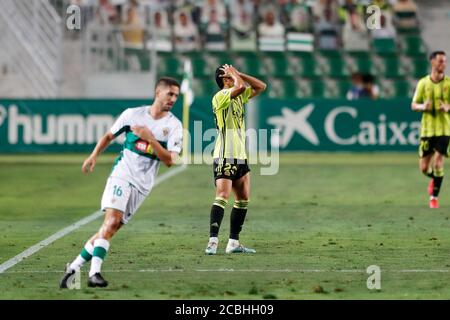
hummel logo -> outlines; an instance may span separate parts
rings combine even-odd
[[[314,130],[307,120],[307,119],[314,109],[314,104],[309,104],[296,112],[286,107],[282,108],[282,116],[275,116],[268,118],[267,122],[275,127],[280,130],[280,136],[279,145],[282,147],[286,147],[289,143],[291,139],[295,132],[297,132],[309,142],[315,145],[319,145],[319,140]]]

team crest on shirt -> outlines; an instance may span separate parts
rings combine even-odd
[[[162,131],[164,136],[167,136],[169,132],[169,128],[166,127],[165,129],[164,127]]]

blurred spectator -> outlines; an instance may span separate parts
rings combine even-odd
[[[321,49],[338,49],[339,45],[339,27],[337,23],[333,21],[333,15],[330,9],[326,8],[324,11],[324,14],[320,19],[316,26],[316,32],[318,40],[318,47]]]
[[[120,17],[114,6],[107,0],[99,0],[99,4],[96,11],[96,19],[97,23],[102,24],[106,24],[110,23],[114,24],[120,22]]]
[[[338,18],[339,6],[337,0],[316,0],[313,7],[312,8],[313,15],[316,22],[320,21],[323,17],[325,10],[329,10],[330,20],[331,22],[336,23],[338,22]]]
[[[357,12],[355,7],[348,11],[348,17],[344,26],[343,33],[343,45],[345,50],[354,51],[369,51],[369,42],[367,30],[364,25],[362,21],[361,17]]]
[[[155,38],[157,51],[172,51],[172,34],[170,26],[168,19],[167,10],[162,9],[157,11],[153,14],[154,19],[151,26],[152,36]]]
[[[413,0],[398,0],[396,4],[395,4],[393,8],[395,20],[396,27],[407,29],[411,28],[415,28],[418,26],[417,13],[417,7]]]
[[[363,84],[362,79],[362,74],[358,73],[353,73],[351,76],[351,82],[352,84],[345,97],[349,100],[354,100],[359,99]]]
[[[270,8],[271,9],[267,9],[264,15],[264,20],[263,22],[259,24],[258,28],[259,36],[270,37],[274,37],[279,38],[284,37],[285,29],[283,25],[278,21],[276,19],[275,15],[274,10]]]
[[[378,99],[379,95],[379,88],[377,84],[375,84],[375,79],[372,75],[368,74],[366,74],[362,76],[362,88],[360,92],[359,98],[365,98],[374,99],[372,100]]]
[[[180,51],[190,51],[199,49],[199,33],[196,25],[193,23],[189,14],[187,11],[181,11],[176,14],[175,26],[174,29],[175,45],[176,49]]]
[[[137,0],[129,0],[129,6],[127,10],[127,16],[126,20],[124,24],[122,33],[125,44],[128,47],[139,48],[143,46],[144,38],[144,28],[143,23],[139,15],[138,10],[138,4]]]
[[[227,22],[226,9],[223,3],[219,1],[215,0],[204,0],[204,2],[201,8],[201,23],[206,25],[207,24],[210,17],[210,14],[211,10],[215,10],[218,22],[223,24]]]
[[[248,14],[247,10],[241,10],[237,19],[233,20],[231,28],[230,41],[231,48],[234,50],[251,51],[256,50],[256,34],[253,21],[253,16]]]
[[[383,13],[380,17],[380,29],[375,29],[371,30],[372,38],[375,39],[384,39],[388,38],[395,39],[396,37],[396,31],[392,24],[387,22],[387,18]]]
[[[226,29],[224,24],[219,23],[217,13],[215,9],[211,9],[210,14],[205,31],[205,48],[209,50],[226,50],[226,45],[225,41],[226,39]]]
[[[282,14],[286,16],[287,18],[288,31],[299,32],[310,32],[312,28],[310,12],[305,0],[291,0],[285,4],[281,8]]]
[[[241,23],[242,23],[242,18],[243,16],[247,17],[251,20],[253,19],[255,12],[252,2],[249,0],[230,0],[229,8],[230,8],[231,21],[231,25],[235,26]]]

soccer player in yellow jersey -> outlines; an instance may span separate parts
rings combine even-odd
[[[438,197],[444,175],[444,157],[448,157],[449,153],[450,129],[450,78],[445,75],[446,61],[446,56],[444,51],[435,51],[430,56],[431,69],[431,74],[424,77],[418,82],[412,103],[412,110],[422,112],[419,153],[420,161],[420,170],[427,176],[431,178],[428,188],[428,192],[430,196],[430,200],[429,204],[430,208],[439,208]]]
[[[218,132],[214,152],[214,161],[213,166],[216,189],[215,200],[212,206],[210,216],[210,238],[205,253],[211,255],[216,254],[218,245],[218,234],[230,194],[233,190],[235,200],[230,217],[230,233],[225,253],[255,253],[255,250],[242,246],[239,241],[239,234],[241,230],[246,216],[250,190],[250,171],[247,160],[245,141],[246,137],[244,120],[245,106],[248,100],[256,96],[266,89],[266,84],[260,80],[248,75],[241,73],[231,65],[226,64],[216,69],[215,77],[216,81],[220,89],[213,97],[212,104],[215,121]]]

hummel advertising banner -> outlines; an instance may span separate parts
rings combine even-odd
[[[283,151],[415,151],[419,143],[420,123],[420,114],[410,110],[410,99],[395,100],[359,101],[335,100],[281,100],[260,98],[249,104],[246,111],[247,123],[247,134],[252,136],[259,135],[267,139],[266,148],[276,148]],[[139,100],[0,100],[0,153],[33,152],[90,152],[98,140],[112,125],[119,114],[127,108],[151,104],[151,101]],[[196,98],[190,109],[189,127],[191,152],[196,153],[211,149],[216,137],[214,118],[211,107],[211,97]],[[181,120],[181,98],[171,111]],[[121,147],[119,138],[107,151],[118,151]]]

